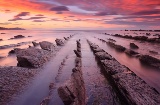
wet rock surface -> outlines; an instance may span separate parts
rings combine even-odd
[[[158,38],[149,38],[146,36],[138,36],[124,35],[124,36],[119,34],[116,34],[112,36],[119,37],[129,39],[137,40],[149,42],[158,43],[160,42],[160,39]]]
[[[139,48],[136,44],[132,43],[130,43],[130,47],[134,49],[138,49]]]
[[[64,85],[59,87],[58,89],[58,93],[60,97],[61,98],[65,105],[85,105],[86,103],[86,92],[84,84],[84,80],[82,75],[81,66],[81,57],[80,59],[79,55],[76,54],[77,58],[75,59],[76,65],[76,67],[72,69],[72,72],[71,77]],[[81,42],[77,41],[77,47],[78,45],[80,49],[80,43]],[[75,49],[74,51],[76,51]]]
[[[9,39],[9,40],[16,39],[25,38],[25,36],[21,35],[18,35],[14,36],[14,37]]]
[[[117,61],[113,58],[114,59],[107,59],[103,60],[99,59],[99,61],[104,68],[104,70],[106,74],[110,80],[112,84],[112,85],[116,92],[119,97],[120,100],[123,105],[129,105],[127,104],[134,105],[147,105],[145,104],[155,105],[160,103],[160,95],[155,89],[151,87],[144,81],[140,78],[128,68],[122,65]],[[90,42],[89,41],[90,46],[94,45],[94,46],[96,45]]]
[[[35,47],[39,45],[39,43],[37,43],[34,41],[32,41],[33,46]]]
[[[64,40],[62,39],[56,39],[55,41],[58,47],[59,46],[63,46],[64,44]]]
[[[40,46],[43,50],[53,51],[55,46],[53,43],[45,41],[41,41],[43,42],[39,42]]]
[[[119,50],[123,52],[124,52],[128,55],[133,57],[137,57],[142,63],[145,63],[151,66],[160,68],[160,60],[154,57],[147,55],[143,55],[133,50],[125,48],[126,47],[123,48],[123,45],[122,48],[123,50]],[[104,41],[106,42],[106,43],[112,47],[114,47],[116,49],[115,45],[116,46],[120,46],[122,45],[116,45],[115,43],[111,42]],[[158,53],[153,51],[154,52],[150,52],[154,54],[158,54]],[[134,49],[136,47],[134,44]],[[99,48],[95,47],[98,49],[101,49]],[[92,44],[95,46],[97,45]],[[91,48],[93,48],[92,46]],[[94,49],[93,50],[94,52]]]
[[[146,64],[151,65],[151,66],[160,68],[160,60],[151,56],[147,55],[141,55],[139,59],[141,62]]]
[[[34,48],[30,48],[26,49],[15,49],[16,54],[18,63],[17,65],[21,67],[35,67],[35,68],[43,66],[43,64],[47,62],[51,58],[52,54],[52,52],[46,50]]]
[[[20,92],[25,85],[29,82],[31,78],[35,76],[40,69],[31,69],[19,67],[0,67],[0,94],[0,105],[6,105],[9,100],[10,102],[10,100],[13,96],[14,95],[18,92]]]

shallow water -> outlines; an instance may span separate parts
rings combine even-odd
[[[136,43],[140,48],[136,51],[142,54],[149,54],[157,58],[160,58],[160,54],[154,55],[149,53],[149,50],[153,50],[157,52],[160,52],[159,44],[145,43],[141,43],[138,41],[127,39],[119,38],[102,34],[103,33],[109,33],[114,34],[118,33],[122,34],[127,33],[122,31],[32,31],[23,30],[19,31],[2,31],[7,34],[0,35],[5,41],[0,41],[0,46],[10,44],[15,44],[21,42],[33,41],[36,40],[36,42],[45,41],[49,41],[55,43],[54,40],[58,38],[68,37],[70,35],[77,34],[68,41],[66,45],[62,47],[62,48],[51,61],[47,63],[42,71],[30,84],[26,90],[19,97],[15,98],[15,105],[26,105],[33,104],[38,105],[44,98],[48,96],[49,92],[49,83],[55,83],[55,88],[53,91],[53,95],[51,99],[50,104],[56,103],[58,105],[63,105],[63,103],[59,97],[57,92],[57,88],[61,85],[68,79],[70,78],[72,72],[72,68],[74,68],[75,55],[73,51],[76,47],[76,40],[81,38],[82,48],[82,67],[83,75],[86,85],[87,92],[88,104],[95,102],[103,104],[102,102],[107,103],[111,100],[115,99],[112,94],[112,89],[108,82],[102,74],[100,69],[97,64],[95,58],[88,45],[85,39],[88,39],[93,42],[94,42],[115,58],[122,64],[130,68],[134,72],[141,78],[146,81],[149,85],[153,87],[160,92],[160,70],[140,63],[138,59],[133,57],[130,57],[124,53],[117,52],[116,50],[110,47],[106,44],[92,37],[101,38],[105,40],[109,38],[115,39],[117,44],[119,44],[127,48],[130,48],[128,43],[132,42]],[[0,56],[7,56],[4,58],[0,59],[0,66],[16,66],[17,64],[16,56],[12,55],[8,56],[8,52],[14,47],[6,49],[0,49]],[[7,40],[17,34],[21,34],[25,36],[33,36],[29,37],[20,39]],[[61,70],[59,70],[61,63],[67,56],[65,64]],[[27,48],[31,43],[24,45],[18,47],[20,48]],[[101,101],[98,97],[98,95],[103,97],[106,101]],[[116,100],[111,102],[116,104]],[[104,95],[103,93],[108,93]],[[155,33],[151,34],[154,35]]]

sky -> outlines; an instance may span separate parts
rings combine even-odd
[[[124,29],[160,29],[160,0],[0,0],[0,27],[5,27],[9,28],[14,27],[18,27],[28,29],[68,29],[72,30],[73,29],[77,30],[86,29],[95,30],[95,29],[99,30],[104,29],[112,30],[117,29],[115,30]]]

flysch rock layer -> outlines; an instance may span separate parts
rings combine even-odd
[[[82,75],[81,66],[81,58],[76,54],[77,57],[76,57],[75,61],[76,65],[75,65],[76,67],[72,69],[72,71],[71,78],[62,86],[58,88],[58,92],[60,97],[64,103],[66,105],[85,105],[86,103],[86,93],[85,89],[84,80]],[[77,42],[77,48],[80,48],[81,44],[80,46],[80,42]],[[79,53],[81,52],[80,50]]]
[[[109,57],[110,55],[106,52],[102,52],[102,54],[95,54],[95,55],[99,60],[100,64],[103,66],[105,74],[106,73],[110,78],[110,82],[111,80],[112,85],[120,99],[123,105],[159,105],[160,103],[160,94],[155,89],[151,87],[143,80],[139,77],[133,72],[128,68],[126,66],[122,65],[115,59],[114,58],[110,59],[110,57],[105,59],[102,59],[102,56],[108,54]],[[94,44],[89,41],[88,42],[91,47],[91,49],[93,49],[97,47],[98,46]],[[96,47],[94,47],[95,45]]]
[[[41,69],[31,69],[19,67],[15,67],[9,66],[11,67],[0,67],[0,105],[6,105],[9,100],[10,102],[10,100],[15,94],[20,92],[24,86],[28,83],[30,79],[36,75],[40,70]]]
[[[99,40],[105,42],[110,46],[116,49],[118,48],[120,51],[124,52],[128,55],[134,57],[138,57],[138,58],[141,62],[151,66],[154,67],[158,68],[159,70],[160,68],[160,60],[156,58],[149,55],[143,55],[131,49],[128,49],[120,45],[115,44],[114,42],[109,42],[111,41],[108,42],[102,39],[98,38]],[[96,49],[101,49],[96,47],[93,49],[93,51],[94,53]],[[114,47],[117,46],[119,47]]]
[[[48,61],[49,61],[50,57],[51,59],[52,54],[51,52],[46,50],[34,48],[35,47],[30,47],[32,48],[22,49],[15,49],[16,54],[18,63],[17,66],[22,67],[30,67],[37,68],[43,66],[44,63]]]

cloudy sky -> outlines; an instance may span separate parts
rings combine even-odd
[[[0,0],[0,27],[19,27],[29,29],[160,29],[160,0]]]

